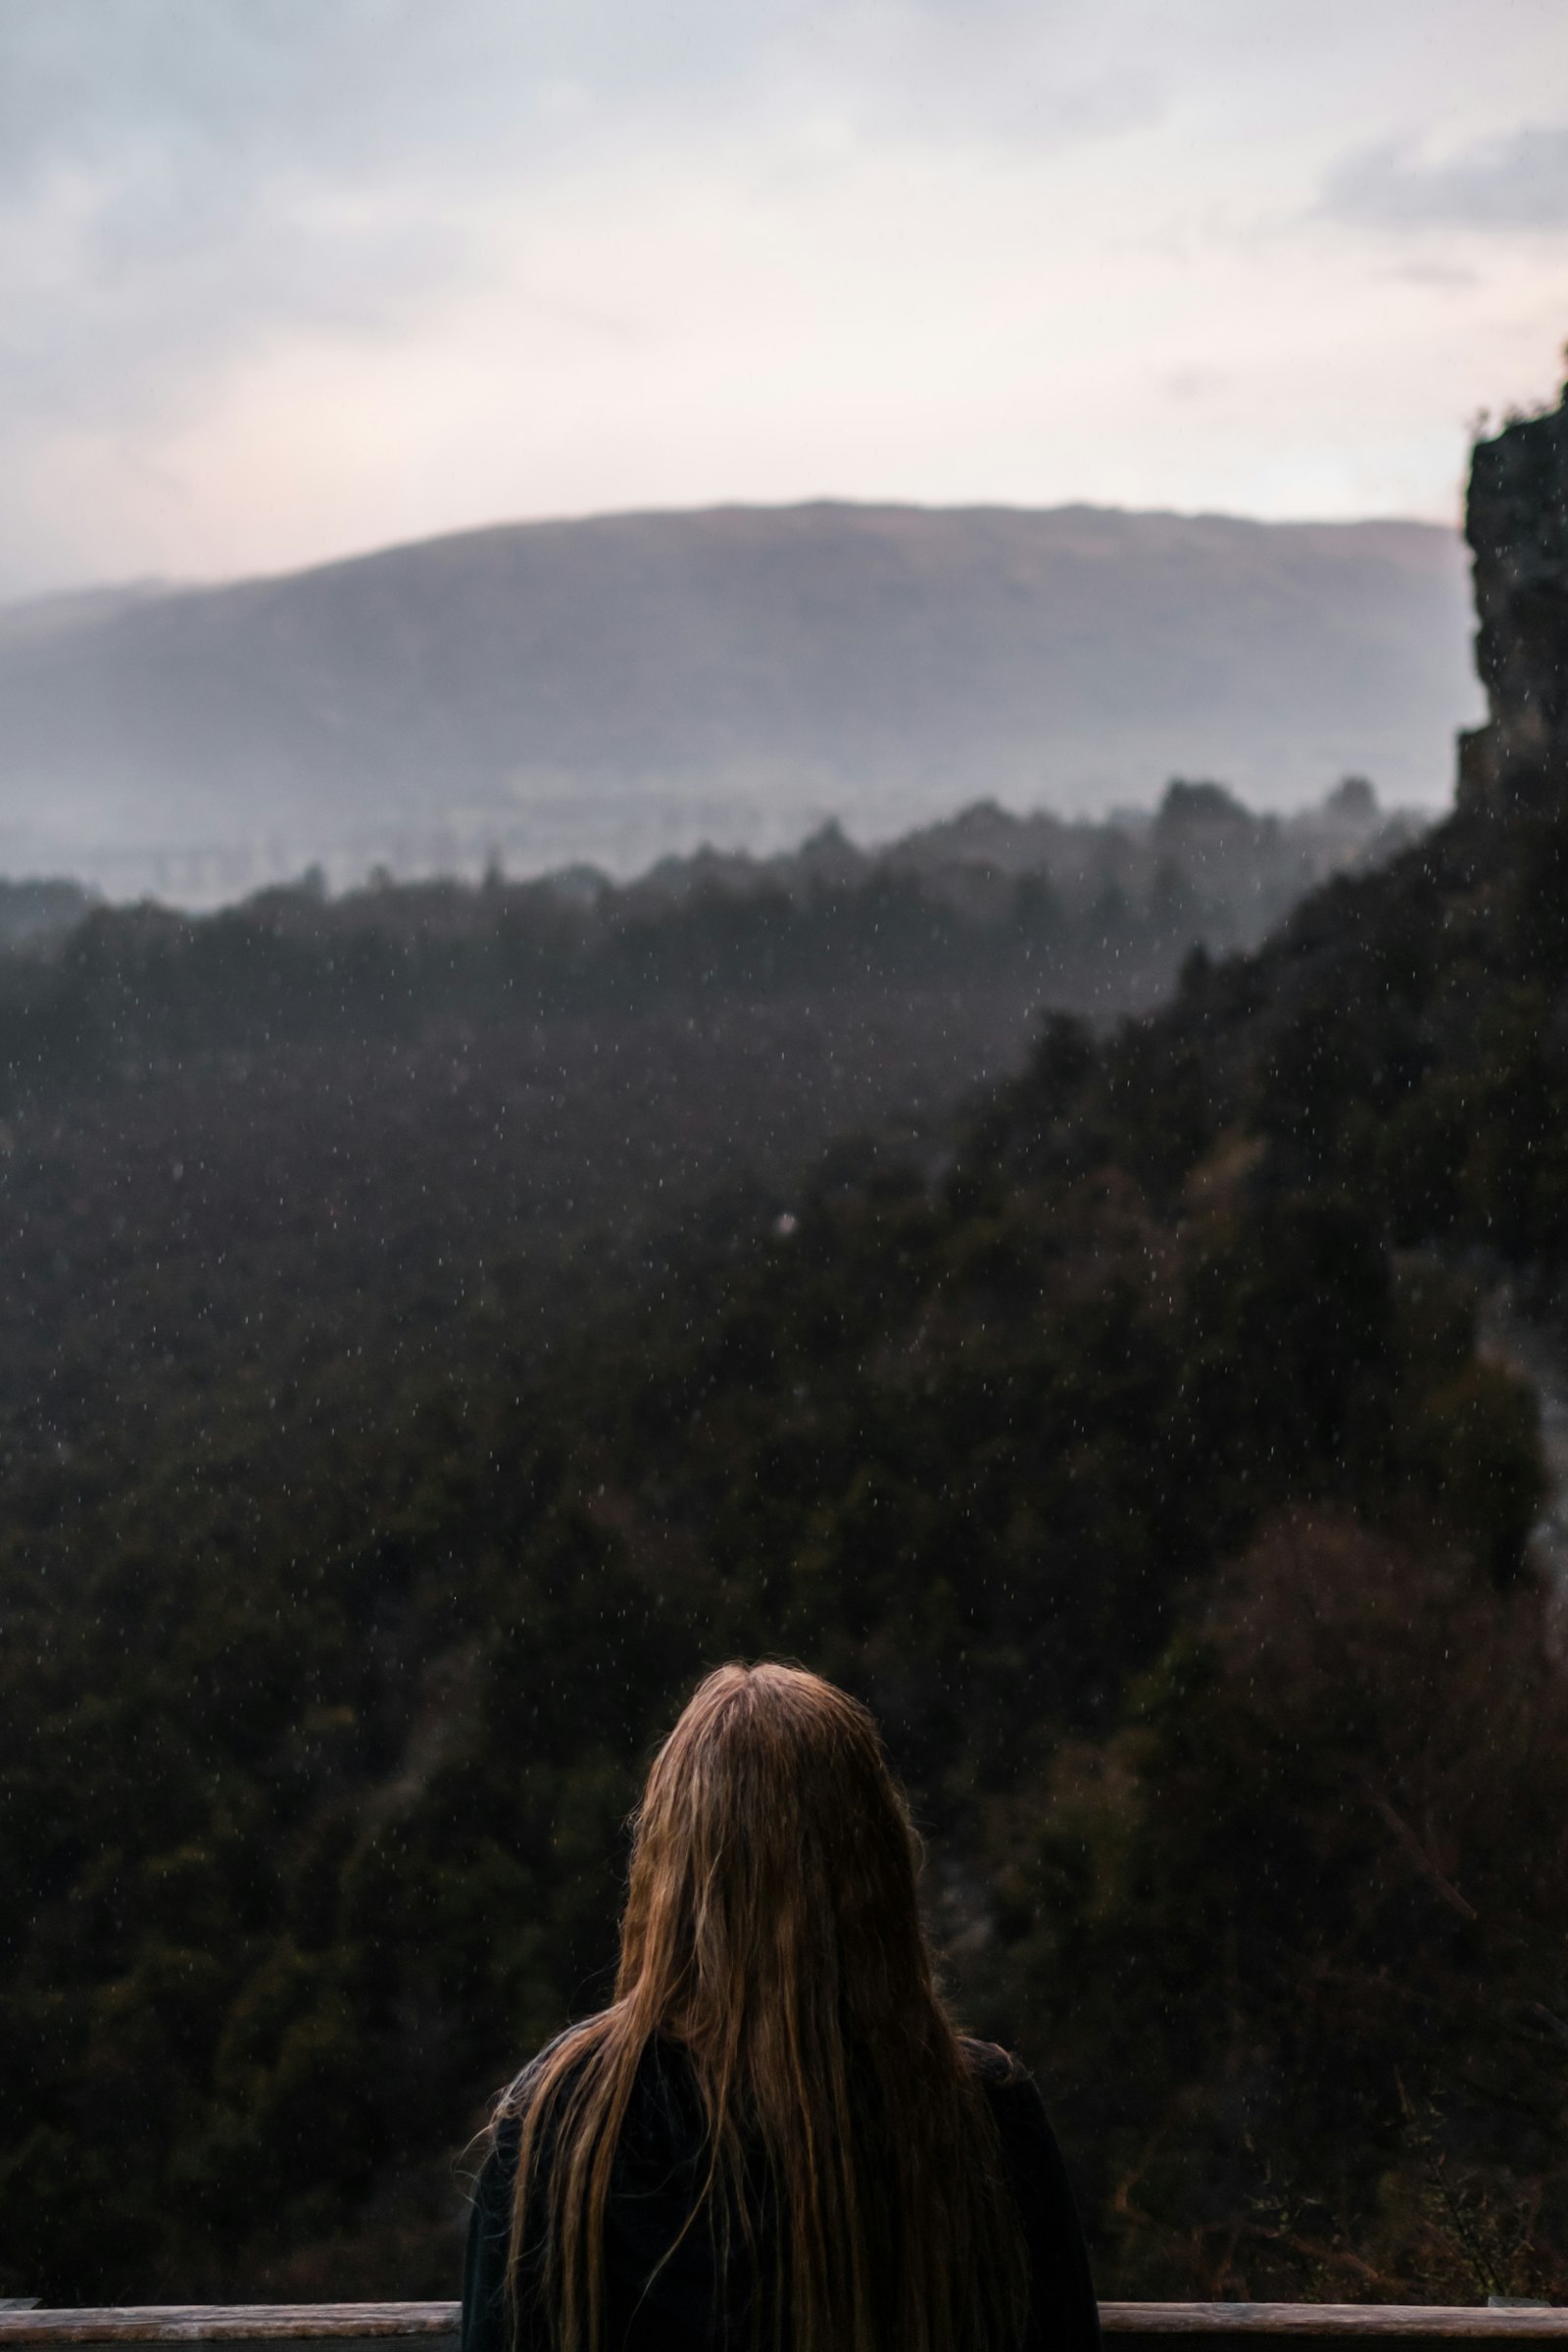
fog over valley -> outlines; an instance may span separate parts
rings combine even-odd
[[[340,887],[382,865],[395,875],[479,872],[495,858],[523,875],[583,859],[621,876],[700,844],[778,851],[831,815],[859,837],[885,840],[980,799],[1072,813],[1154,803],[1171,774],[1220,778],[1261,809],[1315,802],[1346,771],[1371,775],[1386,801],[1436,808],[1447,794],[1453,730],[1480,712],[1469,658],[1465,556],[1457,534],[1419,522],[1276,523],[1090,508],[953,510],[824,503],[511,525],[423,542],[299,573],[205,588],[130,587],[0,609],[0,872],[71,874],[111,894],[212,904],[318,864]]]

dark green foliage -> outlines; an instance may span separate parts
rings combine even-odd
[[[1563,2136],[1560,1924],[1568,1878],[1559,1801],[1568,1768],[1568,1694],[1544,1645],[1539,1597],[1519,1592],[1502,1604],[1453,1573],[1331,1515],[1276,1519],[1127,1697],[1121,1728],[1100,1747],[1064,1746],[1046,1781],[1001,1818],[992,1846],[1002,1900],[985,1973],[1054,2056],[1058,2095],[1106,2228],[1116,2278],[1129,2291],[1403,2299],[1413,2282],[1442,2300],[1563,2291],[1568,2194]]]
[[[1476,1348],[1476,1282],[1503,1263],[1549,1304],[1568,1250],[1568,1139],[1548,829],[1466,817],[1380,875],[1320,893],[1259,956],[1189,963],[1169,1010],[1107,1034],[1054,1017],[1022,1069],[944,1148],[842,1147],[809,1175],[784,1137],[770,1182],[630,1260],[581,1242],[544,1278],[476,1208],[371,1228],[381,1194],[471,1153],[486,1200],[516,1174],[433,1084],[368,1170],[347,1141],[275,1166],[317,1176],[296,1250],[236,1210],[220,1228],[171,1209],[164,1266],[122,1265],[147,1363],[115,1387],[80,1328],[40,1401],[11,1397],[13,1458],[0,1556],[0,1883],[7,1886],[0,2049],[6,2287],[79,2300],[248,2291],[438,2292],[452,2275],[450,2157],[508,2070],[607,1982],[619,1827],[649,1746],[698,1671],[732,1651],[798,1654],[872,1700],[932,1839],[932,1908],[965,2005],[1043,2064],[1094,2196],[1107,2290],[1413,2292],[1463,2286],[1470,2243],[1494,2245],[1501,2284],[1559,2279],[1563,2103],[1542,2074],[1558,1988],[1568,1736],[1525,1550],[1543,1481],[1531,1396]],[[319,974],[217,923],[176,941],[150,916],[139,931],[88,923],[61,969],[90,1006],[60,1054],[216,1051],[212,1021],[310,1025]],[[330,967],[333,1002],[421,1068],[454,1066],[458,1036],[414,1021],[446,955],[434,932],[368,943]],[[778,970],[791,923],[760,901],[738,928],[703,905],[676,938],[619,934],[614,987],[688,987],[695,972]],[[45,1224],[81,1179],[94,1111],[22,1126],[30,1215]],[[844,955],[944,954],[941,929],[901,886],[862,904]],[[379,1120],[398,1059],[368,1058],[353,1119]],[[268,1296],[273,1268],[343,1286],[338,1304]],[[485,949],[520,974],[533,948],[500,928]],[[322,1092],[300,1091],[300,1135],[327,1117]]]
[[[1047,876],[979,870],[956,883],[875,865],[844,885],[698,887],[676,901],[604,890],[594,903],[575,905],[547,884],[466,888],[438,884],[366,894],[328,906],[313,889],[266,892],[244,906],[190,919],[156,906],[87,911],[52,956],[0,960],[0,1113],[62,1100],[177,1062],[318,1042],[336,1048],[411,1040],[440,1019],[472,1025],[612,1017],[623,1020],[661,1008],[815,994],[845,999],[902,989],[993,987],[1122,1004],[1153,996],[1182,946],[1213,927],[1216,911],[1191,893],[1151,930],[1122,893],[1067,915]]]

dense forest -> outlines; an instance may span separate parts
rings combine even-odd
[[[69,2300],[451,2291],[464,2147],[497,2082],[607,1983],[624,1813],[651,1743],[699,1671],[730,1652],[798,1655],[876,1706],[929,1839],[929,1902],[956,2006],[1037,2065],[1070,2150],[1106,2293],[1467,2299],[1568,2290],[1568,1713],[1559,1608],[1530,1542],[1544,1484],[1534,1396],[1478,1344],[1478,1300],[1501,1279],[1549,1326],[1568,1277],[1568,411],[1512,427],[1477,452],[1470,516],[1492,726],[1467,744],[1454,816],[1384,864],[1328,882],[1256,952],[1189,953],[1169,1004],[1111,1023],[1057,1010],[980,1101],[821,1149],[784,1113],[777,1154],[693,1208],[673,1224],[629,1220],[609,1177],[578,1160],[604,1210],[530,1256],[497,1218],[416,1212],[517,1184],[483,1080],[410,1086],[422,1114],[400,1128],[381,1048],[306,1036],[286,1080],[254,1034],[214,1032],[220,988],[158,992],[233,932],[103,917],[77,929],[14,1015],[6,1509],[0,1535],[0,2290]],[[238,1087],[260,1081],[317,1142],[302,1174],[270,1128],[222,1137]],[[90,1033],[57,1008],[116,1003],[103,942],[150,941],[117,1015]],[[636,1160],[652,1105],[601,1130],[603,1156]],[[402,1043],[416,1070],[465,1062],[440,1028]],[[717,1020],[687,988],[660,1018]]]
[[[874,852],[828,828],[790,857],[672,858],[626,888],[580,867],[532,883],[372,887],[332,900],[314,876],[208,916],[99,905],[66,885],[13,885],[0,899],[19,945],[0,960],[0,1222],[11,1279],[0,1289],[0,1444],[15,1461],[65,1447],[163,1456],[170,1417],[212,1417],[212,1393],[262,1399],[275,1443],[331,1389],[351,1416],[409,1368],[417,1386],[439,1356],[466,1363],[469,1296],[504,1298],[513,1328],[542,1341],[594,1288],[624,1297],[709,1221],[786,1191],[831,1139],[871,1132],[928,1156],[949,1151],[954,1104],[1021,1058],[1043,1001],[1103,1017],[1160,994],[1192,945],[1247,938],[1324,870],[1385,858],[1410,831],[1352,780],[1297,819],[1255,817],[1214,784],[1173,783],[1155,816],[1071,825],[982,807]],[[368,1356],[378,1366],[373,1388],[344,1367]]]
[[[1383,862],[1423,829],[1409,812],[1385,813],[1365,779],[1348,777],[1320,806],[1289,817],[1257,816],[1219,784],[1174,779],[1155,812],[1069,822],[978,803],[952,819],[866,851],[830,823],[793,852],[764,858],[709,850],[663,860],[630,885],[579,864],[529,882],[508,882],[497,866],[479,889],[454,880],[397,887],[385,873],[333,900],[318,869],[212,914],[190,915],[155,903],[112,907],[69,881],[0,882],[0,1111],[34,1106],[226,1050],[252,1053],[318,1038],[331,1046],[411,1038],[445,1019],[483,1024],[634,1017],[673,1004],[887,993],[995,984],[1022,1007],[1045,1001],[1100,1013],[1129,1010],[1160,996],[1189,946],[1224,950],[1256,943],[1311,886],[1334,872]]]

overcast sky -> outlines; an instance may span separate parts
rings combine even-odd
[[[1455,515],[1471,414],[1552,394],[1568,320],[1568,6],[1553,0],[0,0],[0,454],[6,488],[0,593],[137,575],[213,576],[275,567],[486,520],[628,508],[818,496],[1054,504],[1072,499],[1292,516]]]

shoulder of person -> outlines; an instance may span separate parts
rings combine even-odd
[[[1034,2087],[1034,2079],[1019,2057],[999,2045],[967,2035],[960,2038],[960,2048],[974,2075],[987,2088],[1002,2089]]]
[[[576,2070],[576,2063],[586,2059],[597,2038],[594,2030],[601,2021],[595,2016],[564,2029],[529,2059],[501,2093],[496,2106],[496,2115],[511,2117],[524,2115],[546,2074],[555,2074],[558,2082],[568,2082]],[[557,2073],[558,2063],[564,2056],[568,2063]]]
[[[541,2048],[498,2094],[489,2123],[489,2137],[492,2150],[505,2166],[515,2163],[524,2121],[547,2075],[555,2072],[553,2062],[565,2052],[569,2063],[556,2077],[557,2090],[569,2081],[575,2070],[569,2061],[572,2045],[582,2037],[581,2026],[567,2029]]]

